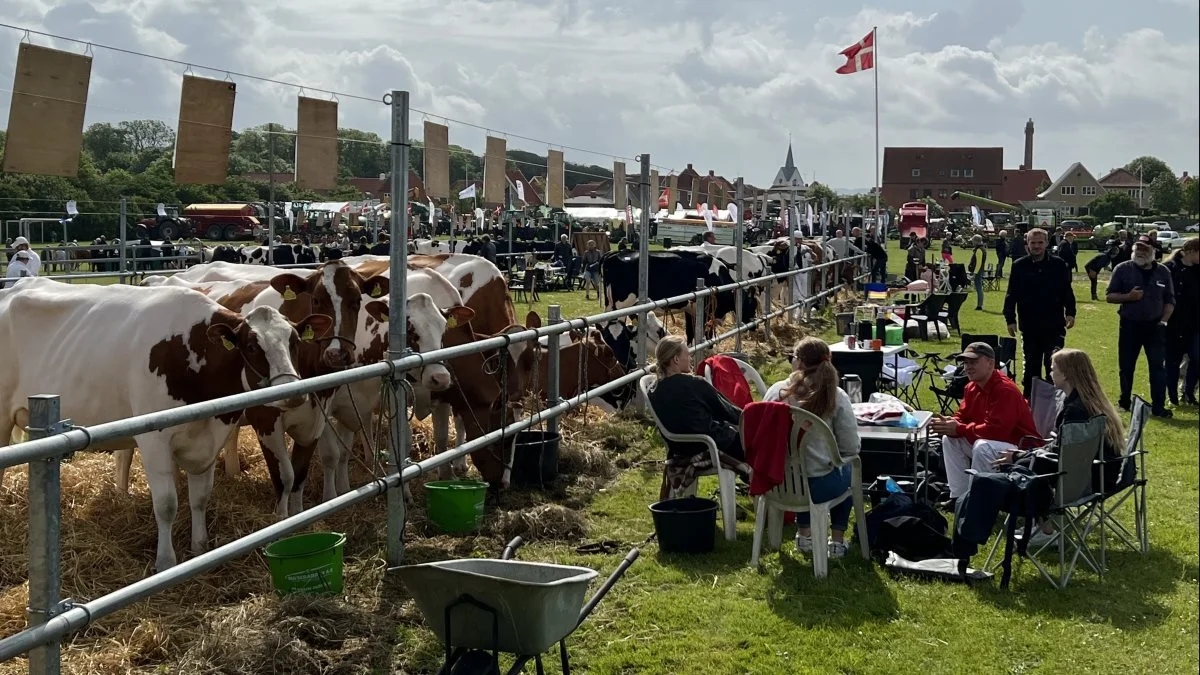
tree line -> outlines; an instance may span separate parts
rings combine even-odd
[[[270,184],[245,178],[254,174],[295,173],[295,129],[273,122],[233,132],[227,182],[221,185],[176,185],[172,165],[176,131],[159,120],[134,120],[115,123],[93,123],[84,132],[79,171],[75,178],[0,173],[0,221],[65,217],[65,202],[75,200],[80,215],[71,223],[69,237],[79,240],[117,233],[119,225],[119,200],[126,196],[129,222],[154,215],[156,204],[179,205],[210,203],[267,201],[271,191]],[[291,182],[277,183],[274,187],[276,201],[348,201],[362,199],[362,194],[348,182],[350,178],[373,177],[391,173],[390,154],[384,139],[374,132],[345,128],[338,131],[338,187],[323,194],[304,189]],[[450,145],[450,182],[483,179],[483,158],[461,146]],[[565,181],[567,191],[579,184],[612,177],[611,167],[565,162]],[[508,167],[518,168],[529,178],[546,175],[546,157],[520,150],[507,151]],[[410,167],[423,176],[423,143],[414,140],[410,154]],[[5,146],[6,132],[0,129],[0,154]]]

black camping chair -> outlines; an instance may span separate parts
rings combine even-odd
[[[856,375],[861,379],[862,395],[863,402],[869,400],[871,395],[880,390],[880,381],[883,369],[883,355],[882,351],[864,350],[858,350],[851,352],[832,352],[831,361],[840,376]]]
[[[932,293],[919,305],[914,306],[910,305],[905,307],[905,315],[903,326],[905,333],[910,322],[916,323],[920,338],[924,340],[929,340],[928,326],[931,321],[935,322],[940,318],[943,309],[950,298],[950,294]]]
[[[950,294],[945,311],[940,314],[945,317],[948,329],[956,331],[961,335],[962,333],[959,319],[960,309],[969,297],[968,292],[957,291]]]

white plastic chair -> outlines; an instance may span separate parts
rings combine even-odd
[[[808,512],[810,516],[811,537],[814,544],[812,553],[815,578],[825,578],[828,572],[828,549],[826,545],[830,528],[830,508],[848,498],[853,499],[858,537],[863,557],[869,560],[869,547],[863,495],[860,457],[838,457],[834,466],[838,468],[850,463],[852,470],[850,486],[844,493],[827,502],[815,503],[810,502],[808,477],[804,458],[809,444],[820,440],[828,447],[837,448],[833,432],[825,421],[808,411],[789,405],[792,415],[787,462],[783,482],[767,493],[756,498],[756,513],[751,565],[758,567],[764,529],[768,530],[770,550],[778,550],[782,542],[784,512]],[[800,430],[806,427],[803,438],[799,438]],[[742,438],[746,438],[744,428]]]
[[[756,387],[760,398],[764,397],[768,389],[762,377],[753,366],[746,362],[731,356],[729,358],[733,360],[746,379],[748,383]],[[706,381],[712,384],[712,371],[710,366],[706,364],[702,367],[702,375]]]
[[[706,446],[711,456],[713,470],[697,474],[697,478],[702,475],[716,475],[719,483],[719,501],[722,514],[725,537],[728,541],[736,541],[736,476],[734,472],[721,467],[718,449],[715,442],[711,437],[701,434],[675,434],[665,429],[654,410],[649,398],[650,386],[658,376],[651,374],[642,377],[639,383],[639,390],[651,417],[660,434],[665,440],[677,443],[694,443]],[[691,484],[669,494],[668,498],[678,498],[695,495],[698,481],[693,481]]]

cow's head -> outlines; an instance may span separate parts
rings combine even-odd
[[[301,342],[312,342],[328,332],[333,322],[328,315],[312,314],[297,323],[290,322],[277,310],[271,307],[258,307],[231,323],[215,322],[206,329],[206,337],[219,358],[223,352],[235,352],[242,361],[241,375],[244,389],[248,391],[299,380],[295,364]],[[269,405],[283,409],[291,409],[303,404],[306,397],[300,396]]]
[[[469,329],[469,322],[475,313],[470,308],[460,305],[446,309],[439,309],[431,296],[425,293],[417,293],[408,298],[406,304],[407,334],[408,347],[418,353],[435,351],[445,346],[444,340],[448,332],[455,329],[461,324]],[[415,371],[409,371],[422,386],[432,391],[444,391],[452,385],[452,377],[446,366],[440,363],[426,365]]]
[[[346,367],[352,363],[355,355],[355,339],[365,295],[369,301],[385,296],[389,289],[389,279],[384,275],[365,280],[344,262],[338,260],[327,263],[306,277],[290,273],[280,274],[271,279],[270,284],[283,298],[282,311],[292,317],[303,311],[331,316],[333,320],[332,335],[324,350],[324,362],[334,368]]]

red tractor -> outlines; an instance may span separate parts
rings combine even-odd
[[[138,222],[138,227],[144,227],[151,238],[174,239],[181,237],[197,236],[214,241],[259,238],[262,233],[261,206],[243,203],[223,204],[193,204],[184,208],[181,215],[175,208],[164,209],[164,214]]]

